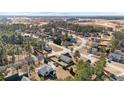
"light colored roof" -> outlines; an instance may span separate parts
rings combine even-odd
[[[31,80],[27,77],[23,76],[21,80],[22,81],[29,81]]]
[[[54,64],[55,63],[49,63],[49,64],[55,71],[56,67]]]
[[[108,46],[112,45],[111,44],[111,43],[107,41],[103,41],[99,44],[103,45]]]

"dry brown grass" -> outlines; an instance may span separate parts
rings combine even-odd
[[[81,48],[80,47],[79,52],[83,54],[87,54],[87,50],[89,49],[85,48]]]
[[[50,46],[54,52],[59,52],[64,50],[60,48],[51,44],[50,45]]]
[[[65,70],[60,66],[56,68],[56,72],[58,80],[59,79],[63,79],[61,80],[65,79],[70,76],[71,78],[72,76],[69,71]]]
[[[32,71],[31,74],[30,79],[33,81],[40,81],[40,78],[36,72]]]

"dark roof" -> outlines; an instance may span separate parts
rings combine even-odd
[[[5,81],[20,81],[24,75],[25,76],[28,77],[28,73],[26,73],[22,75],[19,75],[18,73],[13,75],[12,75],[5,78]]]
[[[77,42],[75,38],[71,38],[70,41],[70,42],[75,43]]]
[[[64,40],[63,45],[68,46],[72,46],[73,44],[73,43],[69,41],[65,41]]]
[[[108,57],[112,59],[115,59],[120,60],[122,56],[118,54],[112,53],[110,53]]]
[[[46,45],[42,47],[44,48],[43,49],[46,51],[52,51],[52,48],[47,45]]]
[[[63,55],[60,56],[60,60],[61,60],[68,64],[72,63],[72,59],[70,57]]]

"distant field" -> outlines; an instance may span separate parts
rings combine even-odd
[[[111,21],[105,20],[96,20],[98,21],[88,22],[79,22],[76,24],[83,25],[91,25],[102,26],[115,28],[118,24],[110,22]]]

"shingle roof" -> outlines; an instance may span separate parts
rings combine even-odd
[[[120,60],[122,56],[118,54],[110,53],[109,56],[109,58],[114,58]]]
[[[72,60],[72,59],[64,55],[62,55],[61,54],[60,59],[68,64],[73,61]]]
[[[44,50],[48,51],[52,51],[52,48],[46,45],[42,48],[44,48]]]
[[[43,76],[48,75],[51,71],[55,71],[54,70],[50,65],[45,64],[38,70],[38,74],[42,75]]]

